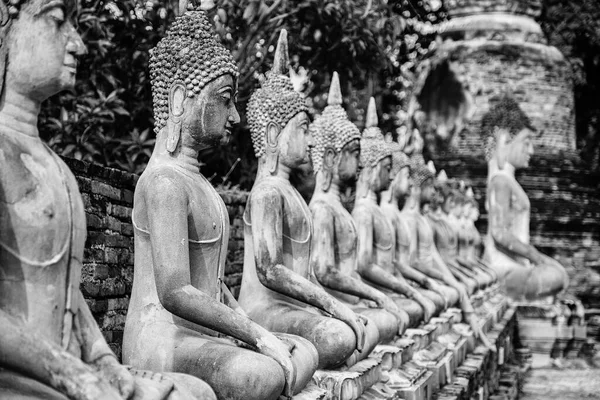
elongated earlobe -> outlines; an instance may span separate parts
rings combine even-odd
[[[334,173],[335,161],[335,154],[334,149],[328,148],[325,152],[323,159],[323,174],[324,178],[322,184],[322,189],[325,193],[330,189]]]
[[[266,160],[265,159],[267,172],[272,175],[276,172],[278,164],[279,152],[278,145],[278,141],[280,132],[280,128],[277,124],[273,122],[269,122],[266,128],[266,150],[265,154]]]
[[[167,135],[166,148],[169,153],[175,152],[180,141],[182,128],[182,117],[184,113],[184,103],[186,96],[186,87],[182,81],[176,81],[172,86],[169,95],[169,117],[167,121]]]

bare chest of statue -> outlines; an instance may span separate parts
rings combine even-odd
[[[458,242],[458,238],[455,230],[450,225],[446,219],[440,216],[429,214],[427,218],[433,229],[434,238],[436,246],[441,255],[445,257],[452,257],[456,256]]]
[[[334,218],[335,237],[334,239],[336,262],[343,274],[353,276],[357,273],[357,233],[355,224],[351,215],[343,206],[340,202],[329,206]]]
[[[187,198],[187,221],[190,277],[192,285],[212,297],[221,300],[221,286],[220,282],[223,278],[229,233],[229,218],[224,202],[209,182],[198,172],[192,172],[183,167],[176,165],[165,165],[148,172],[148,179],[140,180],[139,185],[146,185],[146,181],[151,183],[153,174],[168,174],[182,187]],[[153,210],[146,209],[143,201],[136,200],[133,216],[136,233],[140,238],[139,243],[149,239],[148,216]],[[140,252],[146,252],[151,266],[151,247],[140,246]],[[161,195],[153,192],[151,187],[146,187],[146,196]],[[153,277],[152,271],[148,271],[146,276]]]
[[[306,203],[294,187],[288,182],[283,182],[277,185],[282,198],[283,214],[283,242],[282,240],[284,262],[287,267],[291,267],[295,272],[306,278],[310,276],[311,272],[309,267],[310,249],[313,225],[310,211]]]
[[[59,344],[70,334],[71,320],[66,310],[76,311],[72,290],[78,290],[86,227],[83,206],[75,179],[64,163],[38,139],[18,134],[10,135],[0,133],[0,257],[0,307],[28,325],[44,331],[44,335]]]
[[[282,223],[282,245],[284,266],[291,269],[295,272],[306,278],[311,277],[310,263],[309,265],[312,233],[313,227],[311,214],[307,204],[295,188],[287,180],[276,177],[265,177],[256,185],[253,191],[269,190],[274,189],[274,193],[280,196],[281,203]],[[254,224],[260,224],[262,221],[252,221],[250,217],[251,215],[251,207],[264,207],[264,205],[252,200],[251,198],[249,204],[249,208],[245,209],[244,219],[245,223],[250,227]]]
[[[373,254],[376,262],[381,266],[389,270],[393,270],[394,244],[394,229],[389,217],[385,215],[379,206],[374,202],[367,200],[361,201],[359,212],[367,213],[372,219],[373,239]]]

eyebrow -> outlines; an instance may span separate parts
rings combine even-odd
[[[36,16],[40,14],[44,13],[54,8],[62,8],[63,11],[66,12],[66,6],[64,0],[53,0],[42,6],[41,7],[39,11],[35,14]]]

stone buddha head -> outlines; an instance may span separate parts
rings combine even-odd
[[[74,88],[78,57],[85,53],[85,47],[73,24],[72,18],[77,4],[76,0],[4,0],[0,0],[0,68],[3,78],[0,84],[0,91],[9,96],[15,95],[24,97],[40,103],[60,91]]]
[[[367,113],[366,126],[362,134],[360,142],[360,161],[362,168],[359,175],[359,180],[357,188],[357,198],[365,197],[370,190],[377,194],[389,187],[391,176],[392,161],[390,148],[386,143],[382,132],[378,127],[378,120],[375,99],[371,98],[369,104]]]
[[[255,153],[259,161],[259,173],[275,174],[279,164],[293,170],[310,161],[310,149],[312,145],[312,139],[309,127],[308,109],[302,95],[294,90],[289,74],[289,64],[287,30],[282,30],[279,37],[273,66],[261,88],[253,93],[248,104],[247,115]]]
[[[314,170],[317,175],[317,184],[325,193],[334,181],[342,185],[348,185],[355,182],[358,174],[360,149],[360,130],[351,122],[342,106],[342,98],[338,74],[334,71],[328,98],[328,104],[321,115],[319,115],[311,125],[310,130],[315,144],[311,151]]]
[[[502,170],[507,163],[511,165],[516,169],[524,168],[528,167],[530,159],[534,155],[533,140],[536,131],[527,115],[523,112],[516,101],[511,97],[505,96],[482,118],[481,127],[482,134],[484,137],[486,160],[496,167]]]
[[[233,124],[237,124],[240,119],[235,106],[238,70],[229,51],[215,39],[215,35],[204,10],[182,1],[185,12],[176,18],[169,28],[165,36],[150,53],[150,74],[152,81],[152,88],[155,122],[155,131],[159,142],[165,143],[168,153],[175,153],[184,140],[191,147],[205,147],[228,142]]]
[[[452,186],[453,181],[450,181],[445,171],[442,169],[435,179],[434,185],[436,192],[435,200],[436,200],[432,206],[435,208],[440,208],[443,213],[447,214],[451,214],[456,207],[456,194]]]
[[[412,186],[412,179],[410,176],[410,158],[404,153],[405,141],[405,136],[401,134],[398,138],[398,141],[394,141],[391,134],[387,134],[386,137],[386,142],[390,150],[392,159],[392,165],[390,173],[391,182],[390,187],[392,198],[399,199],[407,196]]]
[[[427,165],[421,153],[417,152],[412,154],[410,160],[410,173],[413,183],[413,193],[416,197],[418,193],[421,205],[428,205],[435,200],[436,190],[435,192],[434,181],[435,175]]]

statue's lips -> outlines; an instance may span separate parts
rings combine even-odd
[[[71,70],[75,71],[77,70],[77,64],[75,63],[71,63],[73,64],[64,64],[65,67],[69,69],[73,69]]]

